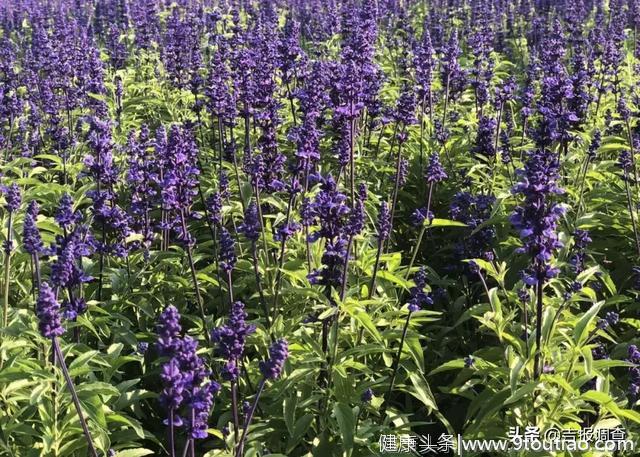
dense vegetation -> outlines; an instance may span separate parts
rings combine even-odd
[[[0,328],[0,455],[13,456],[360,456],[377,455],[380,434],[461,434],[468,438],[505,438],[510,427],[625,428],[633,441],[638,440],[640,244],[638,156],[640,149],[640,0],[276,0],[270,1],[220,0],[13,0],[0,3],[0,161],[2,236],[2,302]]]

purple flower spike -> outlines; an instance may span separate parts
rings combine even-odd
[[[287,359],[289,354],[288,349],[288,344],[286,340],[280,339],[272,344],[269,350],[269,359],[260,363],[260,371],[266,379],[276,380],[281,375],[284,365],[285,360]]]
[[[362,394],[361,397],[361,401],[364,403],[370,403],[373,398],[374,394],[373,390],[371,388],[367,388]]]
[[[43,251],[44,247],[33,213],[28,211],[25,217],[23,225],[23,243],[25,251],[32,255],[37,255]],[[29,207],[31,208],[31,202]]]
[[[378,239],[382,241],[388,239],[391,229],[390,211],[387,202],[384,200],[381,204],[380,210],[378,216]]]
[[[12,184],[4,189],[6,203],[5,207],[7,211],[12,212],[16,212],[20,208],[21,200],[20,188],[16,183],[12,183]]]
[[[559,173],[559,161],[557,154],[545,149],[538,149],[530,153],[524,169],[520,171],[521,181],[513,189],[513,193],[524,195],[525,201],[523,205],[517,207],[509,219],[519,234],[524,246],[517,251],[528,253],[532,260],[533,271],[527,272],[525,282],[530,285],[535,285],[538,281],[557,276],[558,269],[549,265],[555,251],[563,246],[556,231],[559,220],[565,211],[564,207],[551,201],[552,195],[564,193],[557,185]]]
[[[426,182],[430,184],[434,184],[445,180],[448,176],[441,163],[439,159],[439,156],[436,152],[429,157],[429,162],[426,168],[425,175]]]
[[[251,334],[255,331],[255,326],[246,324],[247,315],[243,302],[236,301],[231,308],[228,324],[212,330],[211,340],[217,345],[216,353],[226,359],[226,363],[222,371],[223,378],[227,380],[236,380],[239,374],[238,362],[244,353],[244,349],[247,336]]]
[[[424,267],[421,267],[419,271],[415,274],[414,279],[415,286],[410,289],[410,298],[408,302],[408,308],[410,312],[415,312],[421,310],[423,306],[430,305],[434,302],[433,301],[429,294],[424,290],[426,286],[426,272]]]
[[[176,307],[169,305],[163,312],[158,319],[157,328],[158,339],[157,344],[158,351],[162,354],[165,355],[173,354],[179,346],[181,329],[180,322],[180,315]]]
[[[180,368],[180,364],[176,358],[172,358],[162,366],[162,371],[160,376],[164,386],[160,396],[160,402],[168,409],[177,410],[181,405],[183,401],[183,395],[185,387],[185,378]],[[176,418],[174,417],[174,425],[178,425],[176,422]]]
[[[255,242],[259,239],[261,230],[261,224],[259,218],[258,210],[257,206],[255,202],[251,202],[247,208],[244,215],[244,220],[242,224],[238,227],[238,231],[244,235],[248,239],[253,242]]]
[[[192,409],[194,418],[191,424],[190,434],[193,439],[203,439],[207,438],[208,421],[210,412],[213,406],[215,397],[220,390],[220,386],[216,381],[211,381],[201,387],[195,387],[190,404]]]
[[[60,312],[60,305],[55,296],[55,293],[47,282],[43,282],[40,287],[40,291],[36,306],[36,313],[39,319],[39,329],[42,335],[47,338],[53,338],[61,335],[65,333],[62,323],[62,318]]]
[[[220,240],[220,267],[224,272],[228,274],[232,271],[235,266],[237,259],[235,252],[235,242],[233,238],[227,230],[223,227],[221,227]]]
[[[68,230],[75,224],[80,221],[80,215],[73,211],[73,200],[71,196],[66,192],[61,198],[59,205],[55,213],[54,218],[60,227],[64,229],[64,230]]]

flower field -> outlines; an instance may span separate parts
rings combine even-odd
[[[384,455],[421,455],[420,436],[507,440],[516,430],[619,431],[640,447],[640,165],[640,0],[0,0],[0,457],[264,456],[357,457]],[[634,456],[634,451],[471,452],[466,455]],[[390,451],[391,437],[418,438],[414,449]]]

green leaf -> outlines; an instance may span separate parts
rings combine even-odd
[[[136,241],[141,241],[145,238],[144,237],[142,234],[138,233],[134,233],[129,235],[125,238],[125,243],[130,243]]]
[[[526,362],[521,357],[517,357],[515,365],[511,368],[509,376],[510,376],[510,384],[512,395],[514,395],[516,391],[517,387],[517,383],[519,378],[520,373]]]
[[[497,323],[500,324],[502,320],[503,315],[502,314],[502,304],[498,295],[498,289],[499,288],[495,287],[489,290],[489,296],[490,302],[495,313],[495,318]],[[501,330],[498,326],[498,332],[500,338]]]
[[[222,440],[224,440],[224,435],[221,430],[215,429],[209,428],[208,430],[207,428],[207,433],[212,436],[216,437]]]
[[[285,424],[290,435],[294,434],[293,433],[295,418],[295,414],[297,403],[297,396],[295,392],[293,393],[295,394],[284,399],[283,406],[283,413]]]
[[[315,416],[311,414],[305,414],[296,421],[292,436],[294,440],[299,440],[306,433],[310,426]]]
[[[99,351],[91,350],[93,351],[88,351],[82,354],[75,359],[69,364],[68,369],[71,376],[77,376],[88,372],[92,370],[92,369],[89,363],[91,361],[99,355]]]
[[[591,347],[587,346],[581,349],[581,353],[583,358],[584,364],[585,374],[588,375],[592,375],[593,373],[593,360],[592,351]]]
[[[59,165],[62,165],[62,158],[56,155],[50,154],[39,154],[35,156],[35,158],[49,160]]]
[[[352,454],[354,442],[355,423],[355,419],[352,408],[342,403],[334,404],[333,412],[339,425],[343,446],[344,456],[348,457]]]
[[[428,383],[421,373],[415,372],[409,374],[409,378],[413,386],[413,389],[409,389],[409,392],[431,410],[436,410],[438,409],[434,398]]]
[[[629,419],[637,423],[640,423],[640,414],[636,411],[621,408],[607,393],[591,390],[586,392],[582,396],[583,399],[597,403],[603,408],[609,411],[618,418],[624,418]]]
[[[504,403],[505,405],[517,402],[517,401],[530,394],[535,390],[538,384],[537,382],[529,382],[515,391],[510,397],[506,399]]]
[[[473,425],[467,429],[468,433],[472,434],[483,429],[486,425],[485,419],[490,417],[503,406],[505,401],[510,397],[510,388],[505,388],[499,391],[492,391],[488,389],[474,400],[475,408],[470,408],[468,414],[469,414],[475,409],[480,409],[473,419]]]
[[[454,370],[461,369],[465,367],[465,362],[461,358],[456,360],[451,360],[444,363],[430,372],[429,376],[442,372],[450,370]]]
[[[100,382],[90,382],[79,384],[76,388],[78,395],[88,398],[94,395],[119,396],[120,394],[117,388],[108,383]]]
[[[428,227],[467,227],[467,224],[457,221],[452,220],[435,218],[429,223],[428,218],[425,218],[424,225]]]
[[[378,271],[378,278],[387,280],[407,290],[414,284],[401,278],[388,271]]]
[[[129,426],[136,434],[139,438],[144,439],[145,435],[142,427],[138,421],[132,419],[120,414],[110,414],[106,416],[108,422],[113,422],[123,424]]]
[[[370,334],[378,343],[382,343],[382,338],[380,334],[373,323],[371,318],[361,307],[357,306],[348,305],[344,307],[344,308],[347,313],[360,324],[360,326]]]
[[[580,319],[575,326],[574,331],[573,338],[575,343],[578,344],[583,343],[586,337],[585,332],[589,324],[597,314],[604,303],[604,301],[600,301],[602,302],[595,303]]]
[[[152,455],[154,452],[145,448],[138,448],[134,449],[130,449],[116,452],[116,457],[141,457],[143,456]]]

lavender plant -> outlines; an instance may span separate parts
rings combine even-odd
[[[640,146],[638,29],[640,6],[636,0],[584,1],[244,1],[60,0],[38,1],[0,2],[0,170],[3,258],[0,345],[0,454],[70,457],[80,455],[252,456],[257,455],[382,455],[380,436],[440,432],[472,438],[499,438],[518,428],[599,429],[616,424],[637,441],[639,374],[637,303],[640,297],[637,154]]]

